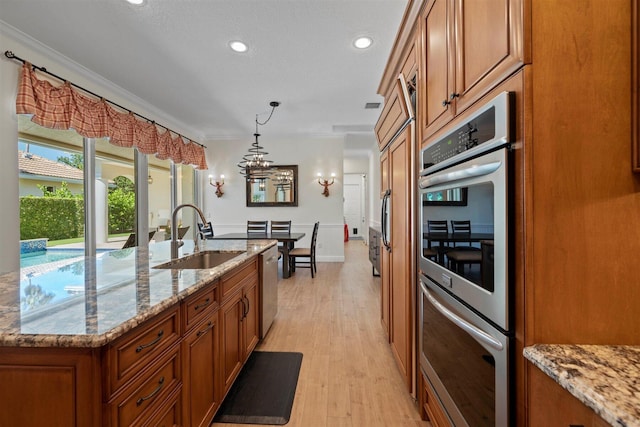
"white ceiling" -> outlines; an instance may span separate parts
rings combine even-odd
[[[281,102],[269,124],[260,128],[260,133],[289,137],[318,136],[371,133],[380,113],[380,109],[365,109],[366,102],[383,102],[376,92],[406,5],[407,0],[146,0],[142,6],[131,5],[123,0],[0,0],[0,20],[137,96],[172,118],[187,131],[186,135],[206,141],[218,139],[251,139],[255,129],[255,114],[263,121],[268,117],[270,100]],[[353,39],[365,34],[374,40],[372,47],[361,52],[352,46]],[[229,49],[228,42],[236,38],[250,45],[248,52],[239,55]]]

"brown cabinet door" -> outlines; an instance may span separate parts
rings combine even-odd
[[[456,114],[460,113],[512,73],[523,64],[523,56],[522,1],[489,0],[477,1],[456,0],[455,7],[455,88]]]
[[[242,325],[241,321],[244,313],[244,306],[242,302],[242,293],[240,288],[235,295],[227,300],[220,310],[220,327],[222,335],[221,358],[221,363],[222,375],[224,380],[223,391],[223,396],[228,391],[240,370],[243,363]]]
[[[529,427],[565,426],[602,427],[609,425],[602,418],[537,368],[528,364],[530,383],[529,406]]]
[[[391,221],[390,286],[390,342],[397,362],[404,376],[407,385],[411,390],[412,378],[412,356],[411,351],[412,321],[411,292],[412,286],[411,271],[412,265],[411,236],[411,179],[413,179],[411,164],[411,133],[409,128],[394,141],[389,150],[390,179],[391,183]]]
[[[423,125],[423,138],[429,135],[453,118],[455,111],[450,95],[455,92],[454,85],[453,24],[451,19],[453,4],[451,0],[434,0],[426,7],[422,16],[423,34],[423,52],[424,56],[422,89],[418,97],[422,102],[421,121]]]
[[[245,285],[243,292],[243,296],[246,306],[245,311],[246,313],[242,321],[243,323],[243,332],[244,352],[243,361],[247,359],[250,354],[256,346],[259,340],[259,331],[260,323],[258,301],[259,303],[258,288],[258,280],[256,279],[249,285]]]
[[[185,412],[184,426],[197,427],[209,425],[220,403],[220,394],[221,384],[219,370],[219,333],[218,312],[214,311],[206,319],[198,324],[184,339],[182,344],[183,356],[184,388],[185,392],[183,405]]]

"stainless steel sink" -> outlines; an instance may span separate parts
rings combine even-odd
[[[246,251],[205,251],[201,252],[173,260],[163,264],[153,267],[157,269],[208,269],[216,267],[233,258],[234,258]]]

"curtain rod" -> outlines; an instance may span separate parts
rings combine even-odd
[[[37,66],[30,63],[32,67],[57,79],[81,90],[95,97],[103,100],[117,107],[143,119],[177,135],[189,141],[206,149],[207,147],[167,127],[159,124],[154,121],[144,116],[99,95],[81,86],[67,80],[49,71],[44,67]],[[19,61],[24,64],[27,61],[17,56],[11,51],[7,50],[4,54],[7,58]]]

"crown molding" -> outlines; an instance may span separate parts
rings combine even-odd
[[[183,123],[134,94],[126,90],[95,72],[74,61],[34,38],[10,25],[4,21],[0,20],[0,34],[16,41],[63,68],[83,77],[99,89],[91,90],[98,93],[103,91],[110,94],[114,94],[131,105],[130,110],[149,117],[157,123],[172,129],[186,136],[193,135],[192,139],[197,142],[201,142],[204,138],[201,133],[195,132]],[[53,68],[50,64],[42,64],[36,63],[37,66],[43,66],[49,70]],[[14,52],[14,54],[27,60],[20,52]],[[143,110],[149,113],[143,113],[135,110]],[[54,73],[65,77],[62,73],[56,72]],[[127,105],[123,102],[117,102],[121,104]],[[104,96],[109,99],[113,97]]]

